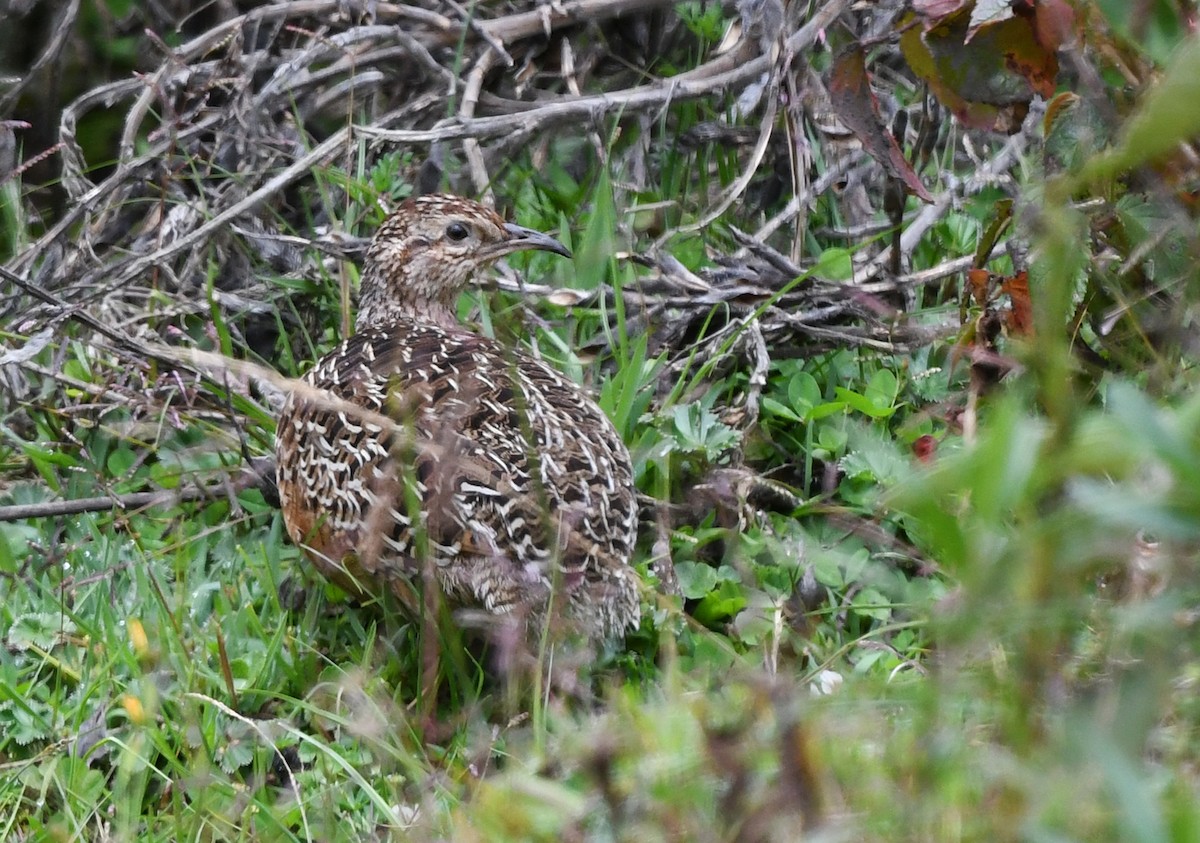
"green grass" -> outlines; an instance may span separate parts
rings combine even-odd
[[[522,223],[559,233],[575,260],[535,253],[512,261],[532,281],[582,294],[573,307],[487,290],[464,295],[459,313],[483,332],[530,347],[592,389],[630,448],[646,513],[634,563],[644,583],[642,627],[599,654],[560,647],[510,669],[445,618],[409,618],[388,600],[357,606],[311,571],[261,491],[226,485],[226,477],[273,447],[270,399],[246,384],[135,366],[62,326],[0,410],[0,506],[214,483],[207,501],[0,523],[0,839],[149,841],[390,839],[475,841],[1078,840],[1200,840],[1200,637],[1200,409],[1193,352],[1183,340],[1156,345],[1138,323],[1104,335],[1085,316],[1152,295],[1111,269],[1111,252],[1153,254],[1147,277],[1188,313],[1192,244],[1183,233],[1150,242],[1163,199],[1124,184],[1134,151],[1104,158],[1104,184],[1046,180],[1032,153],[1010,189],[1040,215],[1019,234],[1030,242],[1035,332],[998,345],[1021,368],[1001,386],[972,394],[970,357],[944,329],[910,352],[780,343],[756,385],[746,326],[715,336],[732,311],[665,308],[647,324],[632,304],[652,273],[617,258],[703,216],[710,199],[741,172],[737,149],[678,143],[688,128],[726,116],[709,101],[683,101],[650,122],[605,126],[601,151],[577,133],[549,141],[544,167],[517,153],[494,173],[494,188]],[[187,316],[147,315],[142,323],[183,344],[261,360],[292,376],[341,338],[356,270],[313,259],[292,273],[248,257],[273,329],[265,350],[249,349],[250,318],[224,305],[215,245]],[[368,235],[389,204],[411,193],[419,159],[360,144],[348,171],[321,169],[295,188],[305,224]],[[998,215],[999,189],[965,200],[934,227],[913,255],[914,271],[972,252]],[[857,243],[821,242],[813,232],[844,224],[844,209],[827,194],[808,211],[803,273],[755,306],[760,316],[783,295],[850,269]],[[689,271],[700,272],[736,250],[729,225],[752,231],[773,211],[749,195],[708,230],[662,242]],[[943,327],[963,311],[962,338],[973,337],[982,309],[951,285],[924,287],[904,302],[909,323]],[[693,38],[664,61],[664,73],[720,37],[727,16],[716,4],[680,6]],[[3,185],[0,226],[10,250],[29,241],[16,181]],[[16,317],[3,327],[1,354],[24,344],[41,326]],[[628,163],[643,131],[651,134],[645,183],[634,184]],[[1114,198],[1112,216],[1077,206],[1086,190]],[[944,172],[969,169],[949,147],[937,157]],[[268,210],[274,223],[310,234],[281,208]],[[658,342],[675,322],[688,325],[678,346]],[[924,436],[937,442],[931,463],[913,453]],[[1141,120],[1169,123],[1157,102]],[[155,289],[151,302],[161,309],[175,294]],[[968,399],[978,431],[963,435]],[[624,214],[635,203],[661,210]]]
[[[201,504],[0,525],[0,622],[6,646],[0,652],[0,810],[9,836],[132,839],[323,839],[371,836],[468,840],[727,840],[751,833],[781,840],[801,826],[859,839],[1188,839],[1200,822],[1192,767],[1198,718],[1190,690],[1200,672],[1194,641],[1194,543],[1200,532],[1200,401],[1159,408],[1133,386],[1113,384],[1100,408],[1079,410],[1068,431],[1057,431],[1020,390],[987,406],[978,443],[945,450],[932,468],[917,466],[900,443],[934,427],[912,415],[929,383],[889,359],[839,352],[805,361],[778,361],[770,372],[754,460],[812,473],[814,462],[841,466],[838,486],[795,509],[737,523],[736,511],[683,520],[668,535],[683,598],[647,592],[647,620],[621,650],[579,675],[591,699],[512,688],[459,648],[432,721],[421,709],[420,627],[384,606],[352,607],[308,571],[257,490]],[[88,495],[204,476],[237,459],[216,428],[111,410],[66,438],[61,410],[45,408],[34,440],[7,433],[8,457],[41,475],[11,488],[12,501]],[[661,367],[634,337],[600,395],[634,448],[643,489],[681,505],[739,443],[713,390],[674,404],[653,404],[646,395]],[[1166,591],[1130,587],[1139,529],[1158,539],[1153,576],[1172,580]],[[242,399],[251,451],[265,449],[268,416]],[[849,517],[867,517],[900,543],[890,546],[848,531]],[[794,597],[807,571],[817,603],[801,610]],[[940,575],[916,574],[916,552],[937,562]]]

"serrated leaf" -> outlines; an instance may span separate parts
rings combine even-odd
[[[242,767],[249,765],[254,759],[254,747],[252,742],[238,739],[225,744],[218,753],[220,766],[227,773],[232,774]]]
[[[27,650],[34,647],[49,651],[58,642],[60,633],[69,634],[75,632],[75,625],[66,617],[58,613],[36,612],[17,616],[8,630],[7,641],[9,647],[19,650]]]
[[[19,705],[13,704],[4,709],[0,721],[4,734],[21,746],[25,746],[35,741],[47,739],[51,733],[51,719],[52,711],[49,705],[40,699],[24,698]]]
[[[890,485],[905,478],[911,470],[911,462],[892,441],[860,436],[855,438],[852,449],[838,464],[849,478],[869,478],[886,485]]]
[[[5,729],[5,735],[21,746],[26,746],[34,742],[47,739],[50,735],[49,729],[27,719],[22,715],[8,725]]]
[[[844,472],[847,478],[857,480],[875,480],[876,478],[872,467],[866,459],[858,452],[851,452],[841,459],[838,464],[840,469]]]

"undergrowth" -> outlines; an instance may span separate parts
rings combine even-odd
[[[1200,840],[1197,547],[1200,539],[1200,401],[1194,396],[1194,348],[1115,321],[1121,340],[1095,329],[1089,307],[1160,305],[1153,327],[1190,317],[1194,237],[1176,228],[1156,242],[1144,224],[1173,199],[1122,180],[1145,162],[1126,149],[1060,171],[1031,153],[948,210],[909,253],[908,279],[840,299],[891,232],[855,234],[850,205],[830,190],[814,197],[803,228],[782,226],[745,245],[789,199],[780,186],[796,146],[811,145],[813,178],[836,166],[827,137],[792,113],[747,193],[714,221],[692,230],[746,165],[746,148],[699,133],[740,123],[733,105],[716,96],[674,103],[654,120],[611,115],[492,162],[490,188],[514,220],[558,235],[576,257],[514,257],[500,287],[464,294],[459,316],[482,332],[526,347],[590,388],[629,446],[644,507],[635,566],[644,585],[642,626],[599,654],[557,650],[520,672],[449,623],[423,624],[387,601],[357,606],[315,574],[287,538],[268,484],[244,481],[246,468],[272,451],[275,393],[234,370],[197,372],[156,359],[137,365],[63,314],[80,303],[135,334],[258,362],[295,377],[347,331],[357,276],[354,237],[369,237],[387,209],[432,178],[420,154],[348,143],[344,165],[324,164],[234,239],[206,244],[124,295],[65,302],[54,321],[7,317],[0,340],[31,353],[1,358],[10,395],[0,407],[0,500],[7,506],[103,497],[115,504],[101,511],[0,521],[0,829],[2,839],[557,840]],[[1004,279],[1029,271],[1034,327],[982,342],[993,308],[953,274],[922,282],[920,273],[973,254],[1000,230],[1024,244],[981,262]],[[656,74],[678,73],[709,53],[732,17],[717,4],[685,3]],[[964,153],[956,130],[921,173],[929,184],[959,183],[1004,141],[978,133]],[[3,188],[6,254],[18,255],[45,231],[12,210],[44,187]],[[198,157],[158,197],[166,220],[211,185]],[[1153,296],[1113,269],[1112,253],[1156,257]],[[919,112],[923,92],[902,74],[891,81],[893,106]],[[200,488],[205,493],[125,509],[129,494]],[[452,156],[432,179],[461,191],[468,181]],[[773,287],[763,267],[773,260],[797,269]],[[1021,205],[1019,226],[997,225],[1012,200]],[[426,635],[438,635],[436,667],[422,658]]]

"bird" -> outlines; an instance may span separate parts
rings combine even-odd
[[[620,639],[640,621],[638,577],[630,562],[637,536],[638,511],[632,459],[615,426],[585,389],[530,353],[467,329],[456,317],[460,293],[497,259],[522,250],[540,250],[570,258],[571,252],[551,235],[512,223],[481,203],[452,195],[428,194],[404,200],[380,225],[366,250],[359,286],[359,305],[353,333],[312,367],[285,400],[277,422],[276,477],[286,531],[320,572],[354,596],[373,596],[387,588],[411,608],[416,585],[433,580],[451,607],[480,610],[485,617],[523,618],[531,631],[553,612],[571,629],[594,641]]]

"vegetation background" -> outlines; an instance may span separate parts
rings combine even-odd
[[[473,2],[2,0],[0,24],[0,838],[15,840],[1195,840],[1200,839],[1200,398],[1196,397],[1200,54],[1193,1],[948,0],[671,2],[620,0]],[[460,314],[483,331],[529,348],[593,388],[634,453],[642,499],[643,624],[621,647],[504,666],[443,628],[438,667],[420,658],[431,629],[387,605],[355,606],[309,571],[284,536],[270,490],[273,414],[281,388],[348,331],[363,239],[404,195],[438,189],[485,197],[524,224],[559,233],[575,260],[529,255],[498,271],[498,288],[464,295]]]

